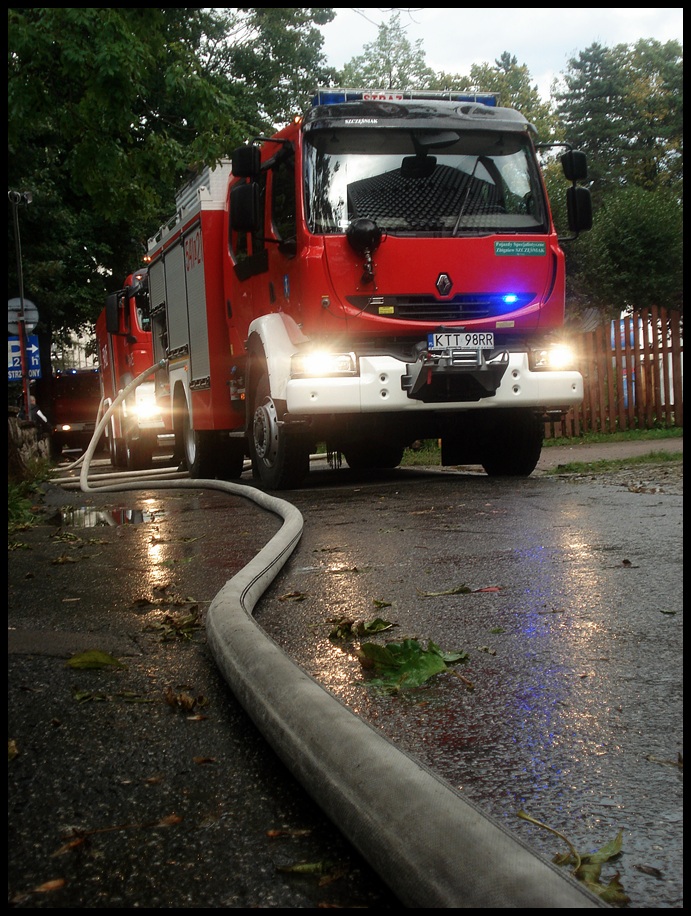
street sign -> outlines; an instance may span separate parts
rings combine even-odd
[[[8,337],[8,382],[22,381],[21,358],[20,342],[19,337]],[[28,377],[32,380],[42,378],[41,371],[38,337],[30,334],[26,339],[26,354]]]
[[[21,302],[20,298],[13,298],[8,301],[8,334],[19,334],[19,326],[18,322],[21,311]],[[24,322],[26,335],[34,330],[39,320],[38,310],[34,303],[26,299],[23,300],[24,314]]]

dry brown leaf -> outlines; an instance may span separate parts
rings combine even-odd
[[[65,854],[82,845],[85,841],[85,836],[76,836],[66,843],[53,853],[52,853],[51,857],[57,857]]]
[[[59,878],[48,881],[39,886],[34,888],[34,892],[41,893],[46,893],[63,888],[66,884],[65,879]]]
[[[153,826],[163,827],[174,826],[182,822],[183,818],[178,815],[173,813],[155,824]]]

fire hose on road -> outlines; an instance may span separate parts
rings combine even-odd
[[[173,479],[138,474],[117,475],[118,481],[96,486],[89,478],[89,469],[97,444],[114,408],[138,385],[166,364],[163,360],[142,373],[120,393],[98,424],[82,462],[79,485],[84,492],[116,492],[146,489],[213,489],[247,499],[282,519],[282,527],[252,560],[222,587],[211,603],[206,620],[207,638],[217,664],[231,689],[269,744],[324,812],[391,889],[405,907],[464,908],[585,908],[609,906],[562,870],[537,856],[529,847],[462,796],[455,789],[362,720],[289,659],[282,649],[262,631],[252,616],[256,604],[284,566],[300,540],[305,522],[299,510],[288,502],[250,486],[217,480],[183,478],[177,471]]]

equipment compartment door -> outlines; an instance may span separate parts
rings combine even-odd
[[[190,349],[190,381],[208,381],[210,377],[210,363],[207,316],[203,236],[200,222],[196,224],[183,238],[185,281],[187,300],[188,338]]]

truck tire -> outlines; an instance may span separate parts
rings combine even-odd
[[[191,478],[196,479],[212,479],[231,480],[241,478],[244,466],[244,440],[230,439],[227,435],[211,430],[196,430],[192,428],[188,410],[185,407],[182,430],[182,440],[185,465]]]
[[[108,443],[108,448],[111,465],[116,470],[122,469],[127,466],[126,457],[125,443],[124,439],[115,437],[111,426],[107,439]]]
[[[544,424],[536,414],[528,410],[515,410],[504,413],[499,417],[485,443],[482,466],[487,474],[492,477],[505,476],[529,476],[535,468],[540,457],[544,435]]]
[[[50,458],[55,461],[59,460],[62,454],[63,448],[63,443],[61,437],[55,434],[51,434],[49,442]]]
[[[244,440],[231,439],[226,436],[219,435],[217,439],[217,451],[219,456],[220,468],[220,478],[227,480],[236,480],[241,477],[244,469],[245,453],[245,449]]]
[[[299,434],[290,434],[281,423],[276,406],[271,396],[268,375],[264,368],[254,392],[252,422],[249,439],[250,454],[254,472],[268,489],[289,489],[299,485],[309,471],[309,446]]]
[[[153,445],[149,437],[141,437],[137,439],[132,439],[127,437],[125,441],[125,460],[126,466],[129,471],[145,470],[150,468],[152,463],[153,449]]]
[[[358,443],[350,445],[342,451],[349,467],[353,470],[380,469],[391,469],[400,465],[404,452],[404,447],[396,443],[375,441],[367,443]]]

